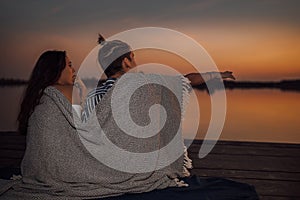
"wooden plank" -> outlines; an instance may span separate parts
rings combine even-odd
[[[10,144],[13,145],[21,145],[25,146],[26,142],[26,140],[24,139],[20,140],[10,139],[0,137],[1,141],[0,139],[0,145]]]
[[[22,159],[24,155],[25,151],[23,150],[3,150],[3,148],[0,152],[0,158],[11,158]]]
[[[15,131],[0,131],[0,136],[10,135],[8,136],[14,135],[18,135],[23,136],[21,135]]]
[[[222,177],[232,180],[240,182],[247,183],[254,186],[259,196],[272,196],[287,197],[291,197],[296,199],[300,199],[300,182],[294,182],[296,181],[288,182],[290,181],[271,180],[267,180],[261,179],[257,180],[257,179],[246,178],[242,178]],[[218,176],[201,176],[204,177],[220,177]],[[199,174],[192,171],[192,174],[198,175],[199,177]]]
[[[229,146],[227,145],[240,146],[244,146],[261,147],[266,147],[283,148],[300,148],[300,144],[290,143],[281,143],[263,142],[250,142],[238,141],[234,141],[218,140],[217,143],[217,145],[222,145]],[[184,143],[201,144],[203,143],[203,140],[190,140],[186,139]],[[207,143],[215,143],[215,141],[209,141],[208,139]]]
[[[190,154],[190,158],[193,160],[193,164],[195,168],[199,168],[204,167],[204,168],[221,169],[238,169],[242,170],[245,169],[261,171],[268,171],[289,172],[293,172],[300,173],[300,164],[299,159],[295,159],[286,157],[269,157],[242,155],[220,155],[210,154],[203,159],[199,159],[197,154]]]
[[[25,143],[23,144],[11,144],[7,143],[1,144],[0,142],[0,154],[2,150],[12,150],[21,151],[25,151]]]
[[[297,198],[295,198],[288,196],[259,196],[260,200],[297,200]]]
[[[6,158],[0,158],[0,166],[1,168],[5,167],[9,167],[20,168],[20,166],[22,159]]]
[[[0,144],[25,144],[25,139],[17,139],[4,137],[0,137],[1,139]]]
[[[15,131],[0,131],[0,137],[5,136],[17,136],[23,138],[21,137],[25,137],[27,136],[23,135],[20,134]]]
[[[15,136],[0,136],[1,140],[2,143],[7,142],[14,143],[23,142],[27,139],[25,137]]]
[[[280,172],[273,172],[263,171],[243,170],[239,170],[221,169],[201,168],[196,168],[192,169],[192,174],[196,174],[201,176],[212,177],[216,177],[237,178],[245,178],[261,180],[261,179],[266,180],[275,180],[291,182],[300,182],[300,173]]]
[[[288,196],[273,196],[275,195],[271,196],[267,195],[269,196],[259,196],[260,200],[297,200],[299,199]]]
[[[253,178],[249,178],[249,176],[241,177],[240,178],[228,176],[222,176],[224,175],[218,176],[221,174],[206,174],[205,176],[205,172],[200,172],[196,170],[192,170],[190,174],[197,175],[203,177],[221,177],[236,181],[241,182],[247,183],[254,186],[257,192],[260,196],[277,196],[284,197],[287,199],[289,199],[285,197],[292,197],[298,199],[300,199],[300,181],[296,181],[276,180],[269,180]]]
[[[254,186],[257,192],[260,196],[274,196],[287,197],[296,199],[300,199],[300,182],[295,183],[295,182],[278,181],[272,180],[266,180],[246,179],[241,179],[234,178],[230,179],[233,180],[250,184]]]
[[[247,146],[228,145],[226,146],[217,144],[210,153],[211,154],[233,155],[243,155],[248,154],[246,155],[263,156],[286,157],[300,157],[300,145],[299,148],[294,147],[292,148],[275,147]],[[200,144],[192,144],[188,149],[190,153],[194,153],[198,154],[198,153],[200,149]]]

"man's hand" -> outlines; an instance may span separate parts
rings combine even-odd
[[[201,74],[197,73],[191,73],[184,76],[189,79],[191,83],[192,86],[196,86],[201,84],[207,81],[218,78],[221,79],[231,79],[235,80],[235,77],[233,76],[233,72],[229,71],[224,71],[226,72],[209,72]]]
[[[232,73],[234,73],[230,71],[226,71],[224,72],[219,73],[221,74],[222,79],[229,79],[236,80],[236,79],[233,75]]]

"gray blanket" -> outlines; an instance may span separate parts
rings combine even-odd
[[[51,86],[45,89],[41,102],[35,109],[29,120],[26,150],[21,166],[22,179],[14,181],[0,181],[0,199],[82,199],[104,197],[120,195],[127,193],[139,193],[159,189],[178,186],[178,182],[176,178],[184,176],[183,169],[183,145],[181,135],[181,117],[184,104],[183,97],[184,86],[188,83],[181,77],[164,77],[156,75],[128,74],[111,89],[97,106],[93,117],[84,125],[74,114],[72,106],[60,92]],[[129,92],[138,84],[143,85],[134,92],[129,100],[129,108],[124,104]],[[128,118],[132,120],[138,129],[131,134],[127,133],[133,125],[123,126],[128,122]],[[146,131],[145,127],[157,132],[151,135],[151,131]],[[125,112],[130,112],[130,116],[124,116]]]

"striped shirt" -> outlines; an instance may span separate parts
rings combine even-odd
[[[103,97],[109,90],[114,84],[116,82],[116,78],[109,78],[100,86],[96,86],[98,87],[94,89],[89,92],[86,98],[86,99],[83,111],[81,117],[82,121],[85,122],[86,122],[90,115],[93,111],[98,103],[100,102]]]

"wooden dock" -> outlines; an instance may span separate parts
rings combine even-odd
[[[211,153],[202,159],[198,159],[198,154],[202,141],[193,141],[188,150],[190,156],[193,160],[194,168],[191,173],[203,177],[222,177],[254,185],[261,199],[283,200],[294,199],[300,199],[300,144],[265,143],[249,142],[218,141]],[[9,171],[19,172],[19,167],[25,148],[25,137],[21,136],[14,132],[0,132],[0,178],[7,178]]]

